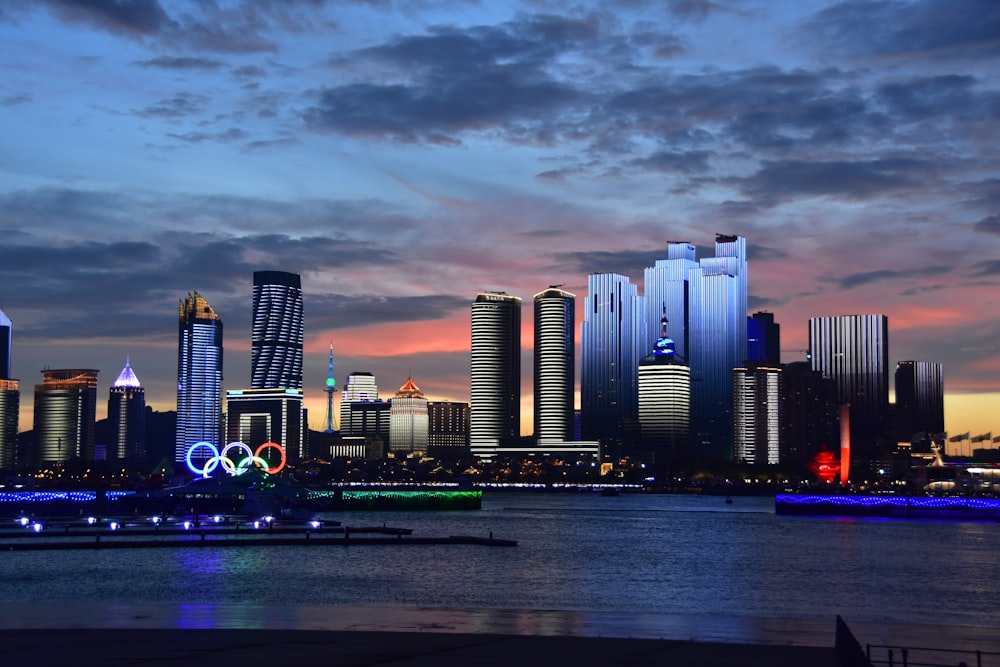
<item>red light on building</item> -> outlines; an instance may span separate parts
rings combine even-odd
[[[828,483],[832,483],[837,477],[841,467],[840,463],[835,459],[833,453],[829,451],[824,447],[815,457],[809,467],[821,482]]]

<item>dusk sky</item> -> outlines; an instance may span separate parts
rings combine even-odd
[[[128,356],[154,409],[176,409],[177,303],[190,292],[200,292],[225,321],[225,389],[248,387],[252,272],[265,269],[300,272],[305,295],[306,395],[312,429],[323,429],[328,345],[333,342],[338,387],[350,371],[373,371],[383,397],[391,397],[410,374],[430,399],[468,400],[470,305],[479,290],[501,290],[524,298],[523,432],[531,432],[531,296],[556,283],[575,293],[582,314],[588,273],[620,271],[641,285],[643,268],[666,256],[666,241],[690,241],[709,257],[716,232],[745,235],[749,246],[750,311],[771,310],[782,327],[782,361],[805,360],[807,320],[814,316],[883,313],[889,317],[891,363],[914,359],[944,364],[947,430],[1000,433],[1000,4],[993,0],[886,2],[675,0],[488,2],[433,0],[191,0],[38,0],[0,4],[0,307],[14,323],[12,376],[22,382],[21,430],[31,428],[34,389],[44,368],[100,368],[98,419],[105,416],[108,390]]]

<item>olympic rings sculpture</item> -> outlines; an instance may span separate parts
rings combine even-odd
[[[208,478],[221,465],[225,472],[234,476],[244,474],[251,466],[255,465],[267,473],[272,475],[281,471],[287,465],[287,457],[285,449],[279,444],[274,442],[266,442],[260,445],[256,450],[252,450],[249,446],[241,442],[230,442],[220,452],[213,443],[202,441],[191,446],[186,452],[186,464],[193,473]],[[280,463],[273,468],[270,462],[261,455],[266,449],[276,449],[280,455]],[[195,462],[194,452],[200,448],[206,448],[212,453],[201,467]],[[246,454],[236,462],[228,454],[234,450],[242,451]]]

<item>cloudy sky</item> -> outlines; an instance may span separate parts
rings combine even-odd
[[[44,367],[100,368],[102,402],[128,355],[155,408],[175,408],[177,304],[188,292],[199,291],[225,320],[225,387],[248,385],[251,272],[273,268],[301,273],[306,297],[306,381],[312,428],[323,428],[328,345],[333,341],[338,381],[355,369],[374,372],[383,393],[391,395],[410,373],[430,398],[468,400],[469,305],[478,291],[499,289],[525,298],[524,358],[531,359],[531,295],[552,284],[563,284],[583,301],[589,272],[617,271],[640,279],[670,239],[690,241],[708,256],[716,231],[748,237],[751,310],[772,310],[782,327],[783,361],[803,360],[808,317],[877,312],[889,315],[892,360],[915,359],[944,363],[949,431],[1000,432],[1000,5],[993,0],[835,2],[819,0],[660,0],[495,2],[454,0],[38,0],[0,6],[0,307],[15,324],[13,375],[22,381],[22,429],[31,427],[32,388]],[[525,422],[530,432],[530,364],[524,363]]]

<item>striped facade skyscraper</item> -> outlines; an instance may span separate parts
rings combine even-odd
[[[896,439],[902,441],[916,440],[917,434],[922,434],[921,441],[927,441],[944,432],[944,391],[943,366],[938,363],[920,361],[899,361],[896,366],[894,376],[895,398],[895,427]]]
[[[303,389],[303,346],[304,340],[303,299],[300,275],[281,271],[255,271],[253,277],[251,351],[251,389]]]
[[[127,359],[126,364],[111,387],[108,402],[108,415],[113,441],[108,448],[107,455],[108,459],[136,459],[144,457],[146,453],[146,409],[144,389]]]
[[[374,375],[369,372],[356,371],[349,374],[346,379],[343,387],[340,406],[340,431],[343,436],[358,436],[361,432],[355,432],[352,416],[352,403],[371,403],[379,401],[379,393]]]
[[[177,395],[177,420],[174,461],[184,462],[189,447],[200,442],[208,442],[219,448],[223,436],[223,324],[221,318],[201,295],[195,292],[179,302],[178,374]]]
[[[572,441],[574,433],[575,347],[575,295],[556,286],[552,286],[534,295],[534,435],[538,444],[566,442]]]
[[[19,381],[10,377],[12,326],[10,319],[0,309],[0,469],[12,470],[17,463],[17,443],[19,420],[20,398]]]
[[[643,297],[638,296],[637,288],[626,276],[613,273],[596,273],[588,275],[588,295],[585,300],[583,321],[581,325],[581,430],[583,440],[601,440],[608,444],[616,443],[620,445],[632,434],[637,434],[637,364],[647,348]]]
[[[873,460],[877,453],[877,440],[887,437],[889,429],[889,338],[887,316],[879,314],[812,317],[809,321],[808,342],[811,367],[836,382],[838,403],[850,406],[850,430],[852,456],[862,460]]]
[[[410,376],[395,394],[391,401],[390,412],[390,426],[389,447],[390,451],[407,453],[414,452],[423,453],[427,451],[429,430],[428,401]]]
[[[57,461],[63,462],[75,458],[91,461],[95,456],[95,436],[98,370],[90,369],[63,369],[59,370],[43,370],[43,383],[35,386],[34,413],[34,445],[28,463],[34,466]]]
[[[778,465],[781,461],[782,448],[781,443],[782,370],[779,366],[754,361],[732,370],[734,402],[733,411],[733,458],[737,463]]]
[[[688,453],[690,430],[690,398],[691,392],[690,369],[677,355],[675,342],[667,335],[668,322],[664,305],[661,317],[661,332],[652,352],[639,362],[638,373],[638,415],[641,431],[640,455],[648,461],[655,464],[686,458]]]
[[[501,292],[484,292],[477,295],[471,307],[470,404],[470,449],[474,456],[491,458],[502,443],[518,438],[520,434],[521,320],[521,298]]]

